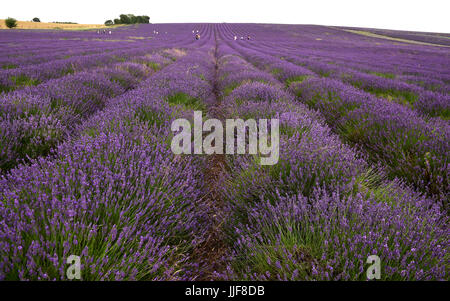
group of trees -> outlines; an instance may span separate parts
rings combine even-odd
[[[7,17],[9,18],[5,19],[5,24],[9,29],[17,27],[17,20],[13,18]]]
[[[145,15],[140,16],[136,16],[132,14],[121,14],[118,19],[114,19],[114,21],[110,20],[108,20],[104,23],[108,26],[116,24],[146,24],[150,23],[150,17]],[[8,28],[12,28],[17,27],[17,20],[13,18],[6,18],[5,23]],[[34,22],[41,22],[39,18],[36,17],[31,20]],[[77,23],[67,22],[53,22],[56,23],[75,24]]]
[[[9,17],[6,19],[5,20],[5,25],[9,28],[11,29],[17,27],[17,20],[13,18]],[[40,22],[40,19],[36,17],[31,20],[34,22]]]
[[[145,15],[140,16],[136,16],[132,14],[122,14],[117,18],[113,20],[115,21],[109,20],[105,21],[105,25],[109,26],[115,24],[146,24],[150,23],[150,17],[149,17]]]

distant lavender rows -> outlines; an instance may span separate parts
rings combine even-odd
[[[0,78],[1,87],[4,91],[13,90],[25,86],[36,85],[50,79],[56,78],[88,69],[111,64],[111,63],[129,60],[131,58],[136,56],[143,55],[155,48],[149,47],[146,49],[137,49],[117,50],[99,54],[95,54],[84,56],[78,56],[62,59],[54,60],[40,64],[30,65],[23,67],[1,71]]]
[[[102,52],[107,52],[113,49],[101,50],[98,46],[77,45],[72,45],[64,44],[59,46],[55,45],[48,50],[41,49],[37,51],[23,52],[17,53],[17,50],[12,48],[10,53],[2,53],[2,59],[0,62],[0,69],[13,69],[27,65],[44,63],[56,59],[66,59],[73,56],[86,55]],[[130,45],[120,45],[122,49],[131,48]],[[67,50],[69,46],[71,50]],[[116,51],[119,47],[115,47]]]
[[[446,75],[448,80],[450,75],[446,64],[449,58],[447,48],[397,43],[381,39],[365,37],[333,28],[326,28],[318,26],[293,27],[290,31],[284,28],[274,32],[270,32],[274,28],[263,28],[270,33],[264,36],[260,25],[254,28],[247,26],[246,30],[252,30],[252,35],[261,34],[258,38],[258,45],[264,48],[270,47],[274,50],[282,48],[288,51],[294,51],[306,58],[329,61],[336,64],[357,65],[364,67],[369,71],[374,71],[399,73],[411,73],[426,74],[433,77]],[[228,35],[228,40],[234,34],[227,27],[222,31]],[[236,31],[238,26],[234,26],[232,31]]]
[[[329,124],[347,141],[366,149],[371,161],[379,163],[384,162],[390,170],[391,177],[400,177],[430,195],[436,195],[443,203],[448,203],[450,165],[449,160],[449,150],[450,128],[447,121],[433,120],[427,121],[407,107],[371,95],[332,79],[315,80],[315,75],[308,69],[291,63],[274,56],[243,46],[239,42],[231,45],[244,54],[245,58],[262,69],[271,72],[294,92],[298,94],[301,100],[321,111]]]
[[[440,45],[445,45],[450,46],[450,34],[440,33],[417,32],[403,31],[389,30],[383,29],[361,28],[351,28],[353,29],[366,31],[395,38],[405,39],[415,41],[430,43]]]
[[[155,71],[167,65],[170,60],[157,54],[149,55],[141,57],[130,57],[135,63],[129,62],[117,63],[109,67],[103,67],[87,72],[81,72],[48,81],[42,84],[0,96],[0,139],[1,143],[0,150],[0,169],[5,171],[15,166],[24,160],[48,154],[50,150],[74,132],[74,128],[83,120],[104,107],[107,100],[137,86],[139,82]]]
[[[298,54],[298,51],[289,51],[281,49],[262,49],[262,47],[253,46],[248,48],[252,48],[263,52],[308,68],[321,76],[333,78],[340,80],[376,95],[382,97],[404,104],[413,108],[424,114],[432,116],[439,116],[445,119],[450,118],[450,96],[448,93],[450,78],[450,74],[444,75],[443,79],[418,77],[418,79],[424,87],[396,79],[388,78],[396,74],[385,73],[372,71],[373,74],[362,72],[346,66],[339,66],[335,64],[336,59],[320,60],[305,58],[305,54]],[[402,75],[407,81],[415,77],[410,75],[405,76]],[[431,89],[427,90],[423,87]]]
[[[296,44],[291,37],[288,41],[282,32],[271,35],[269,39],[265,39],[262,43],[259,36],[258,41],[246,43],[246,47],[250,47],[274,54],[280,57],[293,56],[304,64],[312,64],[318,68],[325,68],[323,74],[330,73],[343,72],[352,68],[367,73],[366,77],[372,74],[372,82],[381,81],[394,77],[397,83],[400,81],[400,88],[403,82],[421,86],[426,89],[447,94],[450,81],[450,74],[447,67],[449,59],[448,51],[444,48],[403,44],[397,45],[376,38],[373,43],[369,44],[356,35],[347,33],[343,31],[330,28],[325,30],[319,27],[314,31],[322,34],[321,38],[312,42],[305,38]],[[228,40],[232,37],[233,33],[224,32]],[[419,88],[410,85],[409,88]],[[390,87],[384,87],[389,92]],[[326,36],[322,35],[326,30]]]
[[[94,31],[59,33],[54,31],[46,32],[37,31],[33,36],[26,31],[20,31],[13,34],[9,32],[1,32],[5,47],[0,62],[3,67],[0,71],[0,92],[12,90],[25,85],[33,85],[68,74],[121,60],[126,60],[131,56],[135,56],[166,47],[171,49],[177,45],[186,47],[193,42],[193,38],[187,35],[175,35],[172,26],[169,30],[163,26],[151,26],[161,32],[157,35],[148,30],[130,29],[126,30],[120,29],[113,30],[114,34],[98,34]],[[16,49],[29,46],[30,50],[28,54],[25,50],[18,52]],[[210,33],[206,27],[204,34],[206,39]],[[58,49],[65,49],[65,53],[60,54]],[[56,51],[50,51],[53,46]],[[41,49],[47,49],[43,53]]]

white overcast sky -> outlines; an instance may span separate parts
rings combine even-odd
[[[409,30],[442,32],[450,33],[450,0],[377,0],[373,1],[355,0],[277,0],[270,1],[262,0],[224,0],[220,1],[208,0],[158,0],[154,1],[132,0],[123,0],[119,1],[107,0],[0,0],[0,18],[13,17],[19,20],[30,20],[34,17],[39,17],[42,22],[57,21],[70,21],[80,23],[102,23],[106,20],[115,18],[122,13],[131,13],[137,15],[148,15],[152,23],[212,22],[279,23],[333,25],[367,27]]]

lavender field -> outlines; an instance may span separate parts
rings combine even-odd
[[[67,280],[68,256],[81,256],[81,280],[367,280],[368,256],[377,255],[381,261],[381,280],[449,280],[450,114],[450,35],[322,26],[219,23],[215,24],[148,24],[113,28],[111,34],[95,30],[75,31],[41,30],[0,30],[0,280]],[[279,162],[274,165],[260,165],[261,155],[176,155],[171,151],[172,121],[178,118],[192,119],[193,111],[203,111],[203,118],[280,119]]]

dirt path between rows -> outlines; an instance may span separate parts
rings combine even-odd
[[[220,193],[226,173],[225,154],[214,154],[207,157],[205,172],[205,180],[208,191],[207,195],[203,201],[205,206],[209,209],[209,216],[211,224],[205,239],[194,251],[194,259],[199,265],[197,280],[204,281],[219,280],[220,276],[226,268],[226,257],[228,250],[222,226],[226,218],[224,202]],[[225,118],[221,103],[221,96],[218,87],[218,80],[217,76],[218,70],[217,40],[214,48],[215,72],[213,83],[214,102],[208,103],[207,110],[208,118],[215,118],[224,122]]]

